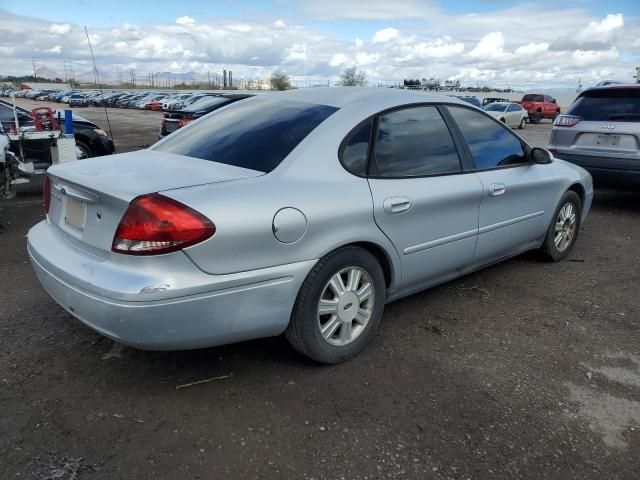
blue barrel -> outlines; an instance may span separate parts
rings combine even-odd
[[[73,135],[74,131],[73,122],[72,110],[66,110],[64,111],[65,115],[65,127],[64,131],[65,135],[69,135],[69,136]]]

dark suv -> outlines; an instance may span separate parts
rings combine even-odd
[[[640,185],[640,85],[613,85],[593,88],[583,91],[565,113],[556,118],[552,131],[549,148],[556,157],[576,164],[588,170],[594,178],[595,185],[606,185],[615,186],[631,183]]]
[[[159,137],[162,138],[166,136],[193,121],[213,111],[237,101],[250,97],[252,95],[238,94],[223,94],[219,95],[208,95],[203,97],[186,107],[180,110],[166,110],[163,116]]]

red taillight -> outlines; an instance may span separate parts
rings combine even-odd
[[[177,201],[159,194],[151,194],[138,197],[132,201],[117,228],[112,245],[112,252],[135,255],[151,255],[171,252],[179,250],[203,241],[213,236],[216,230],[215,225],[207,218],[193,209]]]
[[[184,118],[180,120],[178,124],[178,128],[184,127],[186,125],[196,120],[198,118]]]
[[[558,115],[554,121],[555,126],[567,127],[571,127],[580,122],[582,119],[581,117],[570,115]]]
[[[51,188],[50,181],[48,176],[45,176],[43,187],[43,202],[45,214],[49,213],[50,206],[51,192]]]

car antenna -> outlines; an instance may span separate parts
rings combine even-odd
[[[112,141],[114,141],[114,153],[115,151],[115,143],[109,118],[106,104],[104,101],[104,97],[102,84],[100,80],[99,74],[96,63],[91,44],[90,39],[86,25],[84,28],[91,54],[94,67],[94,71],[95,75],[99,88],[104,109],[110,136]]]

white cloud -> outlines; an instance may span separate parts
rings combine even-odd
[[[287,25],[283,20],[279,19],[275,21],[273,25],[277,30],[282,30],[286,29]]]
[[[49,26],[49,32],[56,35],[65,35],[70,32],[71,28],[71,25],[67,23],[62,24],[58,24],[54,23]]]
[[[365,45],[364,44],[363,40],[359,38],[355,38],[354,43],[356,48],[360,49],[361,48]]]
[[[44,50],[45,53],[52,53],[59,54],[62,52],[62,48],[60,45],[56,45],[48,49]]]
[[[617,60],[619,53],[615,47],[610,48],[610,49],[602,51],[587,51],[577,50],[572,54],[574,66],[575,65],[579,67],[594,66],[602,63],[611,62]]]
[[[594,42],[606,43],[612,40],[616,34],[622,30],[624,26],[624,18],[623,14],[619,13],[617,14],[608,14],[603,20],[590,22],[587,26],[579,31],[576,35],[576,40],[583,43]]]
[[[422,42],[405,45],[399,47],[396,53],[398,61],[403,63],[410,62],[417,60],[438,59],[451,58],[464,52],[464,44],[460,42],[451,42],[443,38],[439,38],[432,42]]]
[[[377,63],[380,58],[380,53],[373,53],[369,54],[365,52],[358,52],[355,57],[356,65],[361,66],[366,66]]]
[[[349,60],[347,56],[345,54],[341,53],[335,53],[330,59],[328,63],[329,65],[333,67],[337,67],[346,64]]]
[[[538,55],[545,52],[549,50],[549,43],[544,42],[542,43],[533,43],[533,42],[526,45],[523,45],[515,49],[515,53],[519,55],[527,56]]]
[[[183,16],[176,19],[175,23],[179,25],[193,25],[197,23],[196,20],[189,16]]]
[[[393,40],[399,37],[401,33],[397,29],[393,28],[386,28],[375,32],[371,41],[375,44],[380,43],[385,43]]]
[[[0,55],[10,55],[14,53],[15,51],[15,47],[11,46],[0,46]]]
[[[498,31],[499,32],[493,32],[486,34],[469,54],[472,57],[483,60],[495,60],[502,59],[507,55],[504,49],[505,41],[502,32]]]

